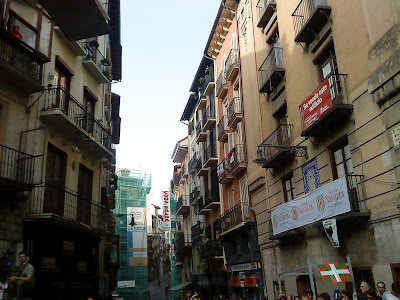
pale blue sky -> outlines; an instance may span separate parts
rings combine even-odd
[[[176,142],[187,135],[187,127],[179,121],[189,96],[189,89],[199,64],[220,4],[220,0],[173,0],[169,1],[161,0],[121,0],[121,21],[123,56],[122,61],[123,67],[122,82],[113,85],[113,91],[121,95],[121,116],[122,120],[120,144],[117,148],[117,157],[118,167],[123,168],[136,169],[140,166],[152,173],[153,187],[152,192],[155,196],[157,202],[160,201],[161,191],[167,189],[173,173],[173,164],[171,160],[171,155]]]

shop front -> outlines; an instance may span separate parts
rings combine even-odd
[[[260,264],[257,262],[247,263],[227,266],[227,275],[229,286],[229,296],[233,299],[235,294],[238,297],[245,298],[251,300],[258,300],[263,299],[264,294],[263,287],[262,272],[260,268]]]

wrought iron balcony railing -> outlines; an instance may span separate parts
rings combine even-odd
[[[190,172],[195,171],[196,169],[197,158],[196,153],[189,162],[189,168]]]
[[[209,160],[212,159],[217,159],[217,157],[216,144],[210,144],[207,148],[204,156],[204,160],[205,166]]]
[[[203,127],[205,130],[209,130],[213,128],[215,124],[215,107],[213,106],[208,106],[207,108],[203,110],[203,122],[202,120]]]
[[[250,209],[249,204],[247,201],[246,203],[242,202],[237,204],[234,207],[223,214],[220,219],[221,221],[221,231],[225,231],[234,226],[240,223],[245,221],[250,220]]]
[[[95,141],[103,146],[111,152],[111,134],[100,121],[95,118],[82,104],[61,87],[55,87],[53,88],[49,88],[45,90],[42,111],[48,111],[46,112],[57,110],[61,111],[66,116],[68,116],[70,121],[77,127],[83,130],[87,135],[92,137]]]
[[[235,146],[229,154],[226,160],[227,164],[226,167],[229,173],[232,173],[232,170],[236,168],[239,164],[244,163],[245,165],[246,161],[246,149],[245,145],[235,145]]]
[[[218,137],[218,141],[224,142],[226,141],[228,136],[227,135],[229,131],[228,122],[228,120],[226,116],[224,114],[220,120],[217,126]]]
[[[224,184],[225,184],[233,180],[233,177],[229,172],[227,168],[227,163],[228,165],[227,159],[223,159],[217,168],[217,174],[219,182],[219,183]]]
[[[259,69],[259,91],[265,93],[269,93],[273,92],[278,85],[284,78],[285,70],[283,66],[282,57],[282,48],[277,47],[273,47],[262,64]]]
[[[47,183],[41,186],[37,186],[33,189],[32,196],[31,205],[27,206],[26,214],[34,217],[34,215],[51,214],[57,215],[66,219],[89,225],[97,229],[103,230],[107,230],[111,217],[111,211],[104,206],[89,199],[79,193],[62,186],[61,186]]]
[[[228,107],[228,126],[232,128],[235,128],[236,124],[242,120],[242,101],[241,97],[234,97]]]
[[[309,43],[313,41],[317,35],[327,23],[329,19],[329,16],[331,11],[331,7],[327,5],[327,0],[301,0],[296,8],[292,14],[293,21],[295,34],[295,42],[304,42]]]
[[[235,76],[238,72],[239,64],[240,63],[239,56],[239,50],[234,48],[232,48],[229,53],[226,63],[226,72],[227,76],[226,77],[228,81],[232,81],[235,77]],[[236,69],[236,73],[235,71]]]
[[[32,189],[34,182],[35,156],[30,155],[12,148],[0,144],[0,188],[6,190],[20,190],[20,191]]]
[[[217,186],[205,191],[205,202],[204,200],[205,207],[207,207],[211,204],[214,203],[218,203],[220,200],[219,194],[219,190],[218,186]]]
[[[259,0],[257,4],[258,16],[258,22],[257,27],[264,28],[267,24],[271,18],[276,8],[276,4],[275,0]]]
[[[196,222],[198,223],[191,228],[192,236],[192,241],[195,240],[200,237],[203,236],[204,232],[204,223],[202,222]]]
[[[102,74],[104,76],[95,76],[101,81],[99,82],[105,83],[109,81],[111,81],[111,67],[110,69],[111,64],[98,49],[97,47],[92,46],[91,42],[87,42],[83,45],[85,45],[86,55],[84,58],[84,62],[87,61],[92,61],[98,70],[98,72]],[[102,79],[104,78],[105,80]]]
[[[200,195],[200,191],[199,191],[198,187],[195,187],[191,193],[190,196],[190,205],[191,205],[195,204],[198,199]]]
[[[195,128],[194,123],[193,121],[192,121],[190,121],[188,126],[189,134],[190,136]]]
[[[221,96],[224,89],[227,89],[226,71],[227,70],[223,70],[218,77],[216,83],[216,93],[217,97],[219,97]]]

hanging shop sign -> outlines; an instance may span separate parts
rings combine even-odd
[[[163,212],[164,231],[171,231],[171,222],[170,203],[170,196],[168,191],[163,191],[162,194]]]
[[[347,185],[345,176],[338,179],[296,199],[279,206],[271,212],[271,216],[273,227],[273,234],[275,235],[286,231],[304,226],[311,223],[336,216],[350,211],[351,210]]]
[[[253,263],[249,263],[239,264],[235,265],[227,266],[227,271],[229,272],[244,271],[249,270],[253,270],[257,269],[257,263],[255,262],[251,262]]]
[[[319,86],[306,100],[302,102],[301,107],[302,122],[303,126],[303,130],[305,130],[309,127],[324,115],[328,111],[332,108],[332,99],[331,95],[329,82],[329,78],[326,78]]]

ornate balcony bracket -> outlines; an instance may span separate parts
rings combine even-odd
[[[262,145],[257,146],[260,147],[270,147],[278,150],[287,151],[294,157],[304,157],[308,159],[307,147],[305,146],[292,146],[278,145],[264,144]],[[254,163],[262,165],[265,161],[265,159],[262,154],[262,150],[259,148],[257,151],[257,159],[253,160]]]

